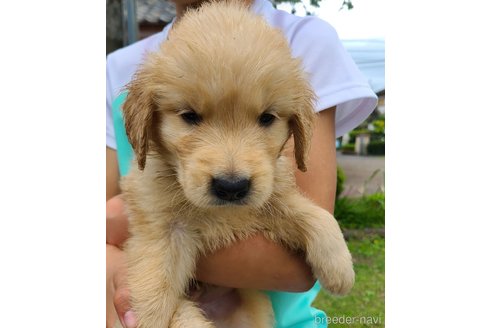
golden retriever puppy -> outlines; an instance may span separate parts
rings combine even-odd
[[[305,77],[299,60],[292,58],[289,47],[281,32],[274,29],[238,2],[212,2],[187,13],[171,32],[168,39],[156,53],[150,53],[128,86],[128,96],[123,108],[127,134],[135,152],[136,159],[130,173],[121,183],[130,217],[130,237],[126,246],[129,261],[128,276],[132,306],[137,316],[139,327],[151,328],[172,327],[180,328],[213,327],[272,327],[273,311],[268,297],[260,291],[240,290],[241,307],[224,321],[212,323],[186,295],[187,287],[193,278],[198,257],[259,232],[290,249],[304,252],[307,261],[324,288],[335,294],[346,294],[353,285],[354,277],[351,257],[339,227],[333,216],[301,195],[297,188],[289,159],[282,154],[286,142],[293,134],[295,157],[299,169],[304,170],[315,116],[313,109],[314,95]]]

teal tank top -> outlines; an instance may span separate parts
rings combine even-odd
[[[312,289],[303,293],[276,292],[270,291],[267,292],[271,300],[275,315],[275,328],[320,328],[327,327],[327,318],[324,312],[311,306],[312,303],[320,290],[320,285],[317,281]],[[117,154],[120,176],[125,176],[128,172],[133,156],[133,152],[126,134],[121,108],[126,98],[127,93],[125,92],[119,95],[112,104],[112,110],[117,150]]]

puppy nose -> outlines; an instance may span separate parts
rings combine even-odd
[[[217,178],[213,178],[211,186],[213,193],[220,199],[228,201],[233,201],[243,199],[248,193],[250,186],[250,180],[246,179],[234,180]]]

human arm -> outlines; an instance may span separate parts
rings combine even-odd
[[[298,170],[295,171],[297,185],[304,194],[315,203],[333,214],[335,201],[336,189],[336,150],[335,145],[336,141],[335,134],[335,113],[336,109],[334,107],[321,111],[318,115],[313,135],[311,149],[308,158],[307,167],[308,169],[305,173]]]

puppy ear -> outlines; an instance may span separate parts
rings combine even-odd
[[[134,151],[137,161],[139,169],[143,170],[145,166],[150,132],[155,105],[153,98],[153,94],[145,84],[145,79],[142,79],[137,75],[127,87],[128,93],[126,100],[123,105],[122,110],[124,118],[126,131],[129,141]]]
[[[307,169],[306,164],[311,142],[314,124],[316,115],[315,116],[314,110],[311,104],[305,106],[296,112],[290,121],[290,126],[292,133],[294,137],[294,149],[296,162],[299,170],[306,173]]]

